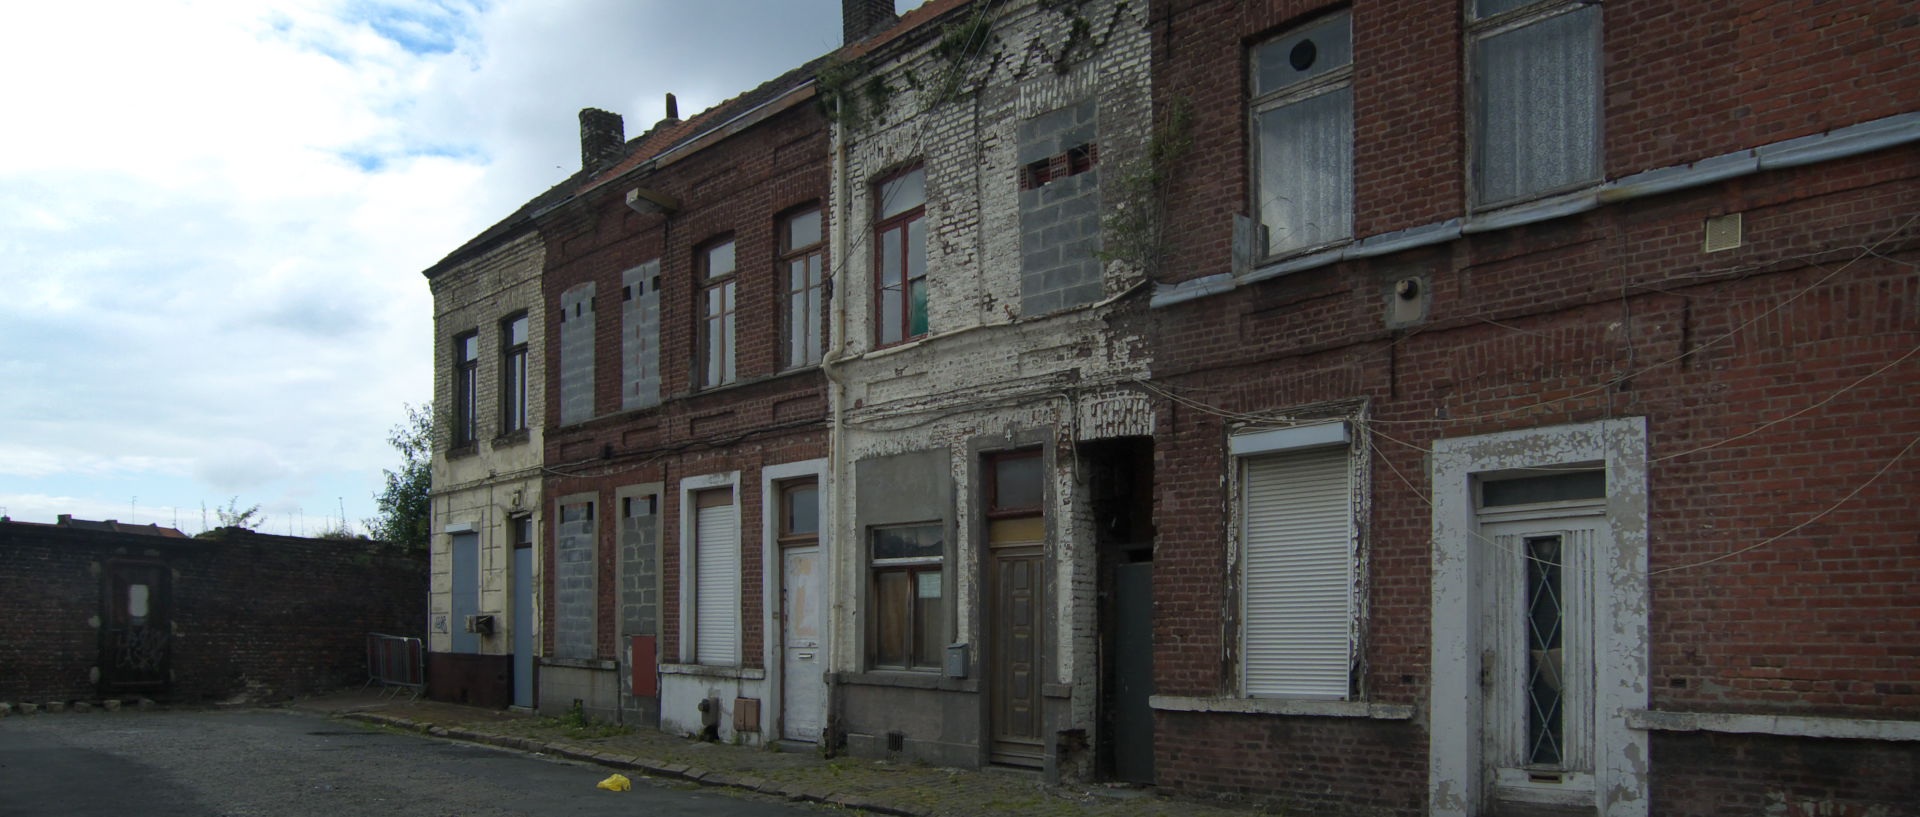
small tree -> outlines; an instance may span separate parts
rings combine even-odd
[[[264,526],[267,520],[260,512],[260,504],[255,504],[245,509],[238,509],[238,495],[231,497],[225,508],[216,507],[215,512],[222,528],[232,527],[252,530],[256,526]]]
[[[383,469],[385,488],[375,495],[377,517],[364,521],[373,538],[418,549],[427,548],[430,517],[431,444],[433,436],[433,417],[430,403],[419,407],[405,406],[408,420],[392,429],[388,442],[403,456],[399,471]]]

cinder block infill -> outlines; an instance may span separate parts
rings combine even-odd
[[[542,744],[514,736],[500,735],[460,728],[452,729],[395,716],[364,712],[348,712],[337,717],[421,732],[435,737],[479,743],[560,757],[617,769],[637,771],[650,776],[684,780],[711,786],[740,789],[802,802],[815,802],[899,817],[923,817],[931,812],[918,811],[874,800],[867,796],[812,788],[800,783],[780,783],[745,773],[722,772],[635,756],[595,751],[587,747],[569,744]]]

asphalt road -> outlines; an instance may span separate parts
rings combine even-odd
[[[708,815],[779,817],[826,814],[822,809],[685,784],[657,783],[632,775],[634,788],[623,794],[596,789],[595,784],[613,772],[603,768],[327,720],[311,714],[277,711],[181,711],[47,714],[0,719],[0,817],[124,817],[346,817],[390,814],[411,817],[504,817],[523,815],[698,817]]]

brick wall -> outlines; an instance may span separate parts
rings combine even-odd
[[[171,570],[171,689],[153,697],[185,702],[214,701],[243,696],[256,700],[271,700],[362,684],[366,679],[365,635],[370,632],[418,636],[425,632],[426,556],[377,543],[307,539],[224,529],[215,539],[173,540],[138,535],[59,530],[19,524],[0,524],[0,584],[10,589],[0,601],[10,635],[0,647],[0,700],[94,700],[100,698],[90,674],[99,665],[97,619],[101,614],[102,562],[120,556],[164,562]]]
[[[1711,734],[1660,735],[1653,743],[1654,797],[1665,813],[1695,817],[1733,817],[1758,814],[1871,816],[1910,814],[1920,800],[1920,753],[1892,744],[1869,741],[1809,741],[1770,736]]]
[[[1384,256],[1320,266],[1156,311],[1154,381],[1183,399],[1162,401],[1156,467],[1156,693],[1231,697],[1237,682],[1225,415],[1277,412],[1325,401],[1367,399],[1371,415],[1355,434],[1372,458],[1365,541],[1362,698],[1378,703],[1427,705],[1432,519],[1426,453],[1437,439],[1633,416],[1648,417],[1651,595],[1648,678],[1654,709],[1909,720],[1920,717],[1920,599],[1912,590],[1920,576],[1920,520],[1905,507],[1920,480],[1914,383],[1920,382],[1920,311],[1919,148],[1909,145],[1806,167],[1781,169]],[[1920,30],[1898,4],[1628,3],[1604,7],[1605,175],[1617,177],[1903,112],[1920,94],[1914,73],[1893,69],[1920,56]],[[1464,216],[1461,22],[1458,3],[1355,3],[1355,237]],[[1161,712],[1160,785],[1175,792],[1233,795],[1294,808],[1423,814],[1428,737],[1422,723]],[[1325,8],[1314,3],[1156,2],[1156,105],[1192,105],[1194,149],[1178,162],[1167,195],[1170,282],[1231,272],[1232,214],[1248,212],[1245,86],[1244,47]],[[1753,806],[1776,784],[1794,798],[1887,804],[1901,788],[1867,779],[1914,763],[1912,744],[1852,744],[1803,738],[1701,738],[1656,734],[1653,814],[1756,813],[1757,807],[1715,813],[1705,792],[1736,792]],[[1744,216],[1744,246],[1728,252],[1702,252],[1702,219],[1728,212]],[[1420,281],[1428,311],[1405,329],[1388,320],[1395,283]],[[1747,761],[1730,765],[1687,747],[1722,742]],[[1775,59],[1778,38],[1807,43]]]
[[[661,162],[657,170],[611,183],[578,204],[553,214],[540,226],[550,257],[544,284],[548,303],[556,309],[562,293],[590,283],[601,296],[592,347],[596,367],[590,419],[547,429],[548,497],[587,493],[597,498],[596,655],[607,660],[619,656],[622,609],[616,577],[621,551],[619,488],[660,482],[661,596],[658,600],[661,660],[678,661],[681,556],[679,482],[689,476],[739,470],[738,510],[742,529],[740,630],[745,665],[760,666],[763,646],[760,467],[825,456],[825,380],[817,367],[782,372],[780,314],[785,279],[776,273],[779,216],[810,203],[826,206],[828,173],[825,123],[812,101],[803,102],[708,147]],[[695,252],[723,234],[735,242],[737,290],[736,383],[715,389],[695,388],[699,291]],[[617,308],[628,270],[658,260],[658,406],[623,411],[624,352],[631,351]],[[636,184],[671,195],[682,206],[671,217],[637,213],[626,206],[622,193]],[[550,332],[550,349],[557,349],[557,335]],[[551,541],[544,557],[552,568]],[[554,650],[549,634],[544,654]]]

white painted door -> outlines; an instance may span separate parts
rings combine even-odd
[[[822,641],[822,567],[817,546],[785,549],[782,560],[781,610],[783,654],[782,677],[781,737],[789,740],[816,742],[822,730],[825,695],[824,673],[825,657]]]
[[[1593,513],[1527,519],[1483,517],[1480,546],[1486,549],[1482,660],[1485,701],[1483,730],[1488,792],[1494,801],[1590,806],[1594,801],[1595,715],[1595,582],[1608,525],[1595,507]]]

